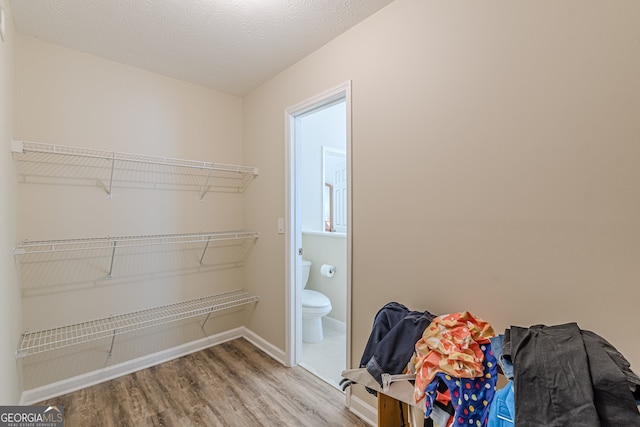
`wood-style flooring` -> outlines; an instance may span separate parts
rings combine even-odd
[[[229,426],[233,427],[276,426],[309,427],[318,426],[344,427],[369,425],[355,416],[345,407],[343,394],[300,367],[286,368],[244,339],[237,339],[232,341],[122,377],[40,403],[44,405],[56,404],[64,406],[66,427],[88,427],[115,426],[119,427],[158,426]]]

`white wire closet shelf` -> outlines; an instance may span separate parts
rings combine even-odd
[[[249,294],[245,289],[239,289],[177,303],[110,317],[51,329],[23,333],[16,354],[16,358],[21,358],[105,338],[111,338],[110,356],[113,349],[114,341],[117,335],[155,326],[203,315],[207,315],[202,325],[202,329],[212,313],[227,309],[258,302],[260,297]]]
[[[258,174],[258,169],[253,167],[210,162],[144,155],[36,142],[13,140],[12,150],[17,161],[17,170],[25,182],[44,179],[88,180],[95,181],[106,191],[108,198],[112,197],[112,188],[119,186],[141,185],[145,188],[189,188],[199,191],[201,200],[208,191],[242,192]]]
[[[203,243],[224,240],[255,239],[261,236],[256,232],[233,231],[229,232],[203,232],[178,234],[146,235],[111,237],[32,241],[26,240],[14,248],[14,255],[19,255],[66,251],[81,251],[105,249],[159,245],[193,243]]]
[[[79,252],[83,255],[100,254],[110,260],[108,267],[108,279],[112,278],[116,254],[133,255],[132,250],[138,248],[172,246],[179,248],[189,247],[189,249],[196,252],[199,267],[204,267],[203,262],[207,253],[215,248],[221,248],[221,245],[245,241],[251,244],[260,236],[258,232],[234,231],[230,232],[204,232],[180,234],[148,235],[76,239],[31,241],[27,240],[15,246],[13,252],[15,257],[25,257],[34,256],[37,261],[52,261],[43,257],[47,254]],[[224,260],[229,264],[241,265],[243,257],[247,255],[248,248],[241,247],[229,253],[229,259]]]

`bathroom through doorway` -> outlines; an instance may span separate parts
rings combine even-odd
[[[347,83],[287,109],[287,181],[289,186],[287,205],[289,237],[287,241],[288,265],[288,303],[287,354],[291,365],[299,365],[338,389],[342,371],[346,369],[349,356],[349,342],[351,266],[350,214],[350,84]]]

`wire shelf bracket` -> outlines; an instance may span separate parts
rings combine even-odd
[[[260,297],[249,294],[245,289],[238,289],[218,294],[153,308],[56,328],[31,332],[26,332],[22,334],[16,354],[17,359],[105,338],[111,338],[109,358],[112,354],[116,336],[126,333],[181,320],[203,315],[208,315],[200,327],[203,329],[211,314],[215,312],[258,302]]]

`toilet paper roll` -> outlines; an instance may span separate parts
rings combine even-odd
[[[321,276],[332,278],[335,274],[335,266],[327,264],[323,264],[320,269],[320,272]]]

